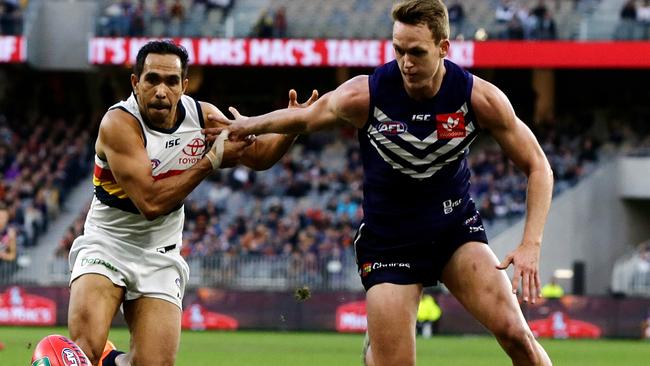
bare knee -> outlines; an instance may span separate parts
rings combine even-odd
[[[365,363],[366,366],[415,366],[415,352],[408,346],[386,349],[383,352],[371,347],[366,354]]]
[[[538,364],[539,358],[536,345],[537,342],[532,333],[526,326],[517,322],[513,322],[509,324],[506,324],[494,332],[495,335],[498,341],[505,351],[512,357],[518,359],[524,359],[529,360],[531,365]]]

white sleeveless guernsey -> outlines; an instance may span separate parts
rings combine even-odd
[[[141,214],[113,176],[108,162],[95,155],[95,166],[93,180],[95,194],[85,224],[85,234],[94,234],[107,235],[113,239],[144,248],[156,248],[172,246],[180,247],[182,243],[181,237],[184,219],[184,213],[182,204],[171,212],[150,221]],[[132,95],[125,101],[119,102],[108,110],[121,109],[136,118],[142,130],[146,151],[151,162],[153,179],[159,179],[180,174],[195,164],[203,157],[205,150],[205,137],[201,131],[204,125],[203,117],[199,103],[190,97],[183,95],[177,107],[177,123],[170,129],[157,128],[146,124],[140,113],[136,98]]]

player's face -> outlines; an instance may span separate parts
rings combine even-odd
[[[405,84],[407,88],[422,88],[432,84],[433,77],[439,71],[442,59],[446,56],[449,44],[448,40],[444,39],[437,43],[433,38],[431,30],[425,24],[411,25],[396,21],[393,30],[393,44],[397,61]]]
[[[172,54],[152,54],[147,55],[145,59],[142,72],[139,79],[134,75],[131,76],[133,86],[140,109],[141,114],[151,123],[158,127],[171,128],[175,122],[177,104],[185,90],[188,82],[188,79],[182,79],[182,65],[179,57]]]

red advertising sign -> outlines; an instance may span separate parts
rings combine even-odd
[[[530,326],[533,333],[536,337],[553,338],[565,339],[566,338],[600,338],[602,331],[598,326],[587,322],[570,319],[563,311],[555,311],[547,318],[530,322]]]
[[[340,305],[336,311],[336,329],[338,332],[355,333],[364,333],[367,329],[367,320],[366,301],[358,301]]]
[[[37,325],[41,326],[52,325],[56,324],[56,303],[51,299],[34,295],[27,294],[24,289],[15,286],[7,289],[6,293],[0,293],[0,325]]]
[[[215,66],[274,66],[297,67],[375,67],[390,61],[395,57],[391,40],[334,40],[292,39],[231,39],[209,38],[175,38],[175,42],[184,46],[188,51],[191,63],[198,65]],[[489,41],[483,42],[453,41],[447,58],[464,67],[515,68],[547,67],[552,68],[650,68],[650,42],[585,42],[563,41]],[[94,64],[121,65],[134,63],[138,51],[150,38],[106,38],[100,37],[89,40],[89,63]]]
[[[201,330],[234,330],[238,329],[238,321],[232,317],[209,311],[199,304],[193,304],[183,311],[182,318],[182,329]]]
[[[26,61],[26,43],[24,37],[20,36],[0,36],[0,63],[17,63]]]

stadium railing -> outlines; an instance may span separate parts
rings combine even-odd
[[[245,255],[231,256],[227,254],[214,255],[187,259],[190,269],[189,287],[214,287],[244,290],[272,290],[276,291],[289,290],[304,286],[317,290],[358,290],[362,289],[357,270],[356,260],[351,254],[335,258],[316,258],[307,261],[304,256],[282,256],[272,257],[257,255]],[[55,257],[48,263],[50,274],[46,280],[48,285],[67,285],[69,278],[68,259]]]

